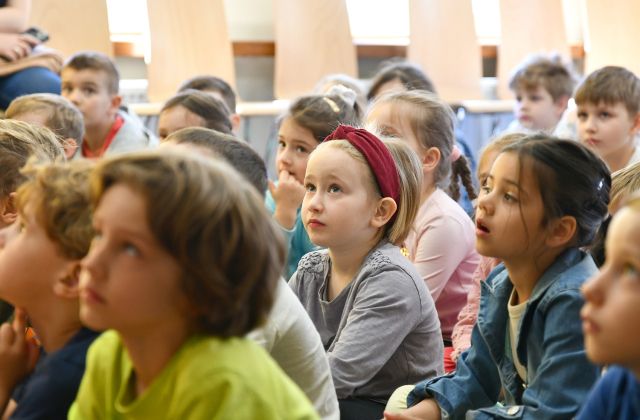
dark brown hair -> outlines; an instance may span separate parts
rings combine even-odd
[[[381,86],[390,81],[397,80],[402,83],[407,90],[422,90],[434,93],[437,93],[433,83],[422,69],[413,63],[402,61],[404,62],[391,62],[383,63],[383,66],[374,77],[371,83],[371,86],[367,94],[367,99],[370,101],[376,97]]]
[[[105,72],[107,78],[107,91],[113,95],[117,95],[119,91],[119,84],[120,78],[119,73],[113,61],[106,55],[98,52],[97,52],[88,51],[75,54],[68,59],[64,65],[63,69],[68,68],[75,70],[84,70],[86,69]]]
[[[232,134],[232,124],[230,119],[231,113],[223,101],[209,94],[192,89],[188,89],[175,95],[165,103],[160,112],[161,113],[166,110],[178,106],[182,106],[191,112],[202,118],[205,122],[205,127],[228,134]]]
[[[526,91],[534,90],[540,87],[544,88],[550,95],[555,102],[557,100],[563,96],[571,97],[575,84],[575,80],[571,70],[567,65],[563,63],[560,56],[553,56],[549,57],[536,55],[530,57],[517,67],[511,76],[509,83],[509,88],[514,91],[517,89],[523,89]]]
[[[133,153],[100,161],[91,177],[92,203],[97,206],[106,190],[117,184],[125,184],[142,196],[147,204],[147,219],[152,233],[159,245],[175,258],[182,270],[181,286],[192,311],[184,317],[193,317],[193,326],[197,332],[223,337],[242,336],[262,324],[268,315],[273,302],[275,288],[284,267],[285,249],[282,236],[275,226],[255,188],[246,181],[225,161],[204,158],[174,149]]]
[[[228,83],[219,77],[207,75],[200,75],[187,80],[180,86],[178,93],[190,89],[201,91],[213,91],[219,93],[231,113],[236,113],[236,94]]]
[[[575,101],[578,106],[587,103],[597,105],[601,103],[612,105],[622,102],[632,118],[640,111],[640,79],[632,72],[622,67],[612,66],[608,66],[592,72],[578,87],[575,96]]]

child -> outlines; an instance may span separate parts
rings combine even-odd
[[[596,273],[597,269],[591,257],[579,249],[591,242],[607,212],[610,177],[605,164],[586,148],[575,142],[537,135],[505,148],[495,161],[479,198],[476,222],[477,249],[483,255],[501,259],[504,265],[499,265],[483,283],[478,321],[472,333],[472,346],[459,357],[456,373],[416,384],[407,401],[411,408],[401,415],[386,414],[386,419],[419,418],[424,419],[489,417],[494,418],[572,418],[599,375],[599,369],[587,362],[580,326],[579,312],[583,302],[579,289],[585,280]],[[501,395],[503,404],[496,404]]]
[[[573,76],[567,65],[563,64],[560,57],[548,57],[536,55],[528,58],[516,68],[509,82],[509,87],[512,91],[516,100],[514,112],[516,118],[507,129],[507,132],[522,132],[529,133],[541,131],[551,135],[567,107],[568,101],[571,97],[575,83]]]
[[[22,172],[30,178],[17,190],[16,201],[19,218],[14,232],[10,226],[2,231],[0,259],[0,296],[19,309],[12,324],[4,324],[0,330],[0,407],[5,414],[14,418],[32,418],[65,419],[77,392],[84,371],[86,350],[98,334],[82,326],[79,317],[79,282],[80,261],[87,253],[93,236],[89,198],[88,177],[91,167],[88,161],[29,167]],[[24,338],[24,329],[27,315],[45,352],[29,377],[38,349]]]
[[[640,162],[637,162],[618,171],[612,174],[612,184],[610,197],[609,212],[611,215],[615,214],[624,202],[637,191],[640,190]]]
[[[590,360],[599,364],[612,364],[593,390],[578,416],[579,420],[594,419],[607,419],[632,420],[640,418],[640,349],[637,333],[637,326],[640,321],[640,290],[638,281],[640,269],[640,197],[636,194],[613,218],[607,238],[607,249],[606,262],[599,273],[583,285],[583,292],[586,302],[581,312],[582,324],[585,337],[585,349]]]
[[[403,61],[399,62],[392,61],[383,64],[382,68],[377,72],[372,81],[366,97],[371,103],[378,97],[385,93],[414,90],[422,90],[436,94],[436,90],[433,83],[420,67],[412,63]]]
[[[467,303],[460,311],[452,332],[452,349],[449,359],[445,353],[445,371],[448,372],[455,370],[455,363],[460,354],[470,347],[471,336],[473,328],[476,323],[480,300],[481,290],[481,286],[480,282],[485,280],[493,269],[500,263],[500,260],[492,257],[481,256],[481,260],[472,277],[472,286],[467,295]],[[521,133],[512,133],[503,135],[492,141],[483,149],[480,156],[477,174],[479,185],[483,186],[489,175],[492,166],[495,160],[504,147],[513,145],[527,136]]]
[[[283,279],[279,279],[273,306],[264,326],[251,332],[248,336],[266,349],[287,375],[295,382],[311,401],[321,417],[325,419],[339,419],[338,404],[326,354],[319,336],[301,303]],[[168,136],[163,145],[189,147],[198,152],[210,153],[217,159],[222,158],[228,162],[253,185],[263,198],[266,190],[267,180],[266,167],[260,156],[247,144],[228,135],[208,129],[199,127],[182,129]]]
[[[78,156],[90,158],[99,158],[106,155],[128,152],[157,146],[157,139],[147,131],[139,121],[120,109],[122,98],[118,95],[119,87],[119,74],[114,64],[108,56],[95,52],[82,52],[72,56],[65,64],[61,73],[62,86],[61,95],[72,102],[83,113],[85,130],[85,137],[79,150]]]
[[[220,99],[225,103],[230,112],[230,119],[232,126],[232,132],[236,134],[239,133],[241,119],[239,114],[237,113],[236,104],[237,100],[236,95],[232,88],[227,82],[220,78],[215,76],[204,75],[202,76],[197,76],[187,80],[179,88],[178,93],[191,89],[200,91],[211,94]]]
[[[109,329],[90,347],[86,372],[69,415],[70,419],[105,418],[266,418],[312,419],[317,417],[305,396],[286,376],[261,348],[242,337],[261,323],[270,311],[274,289],[284,262],[284,247],[253,187],[224,162],[207,160],[189,153],[173,150],[164,152],[142,152],[114,158],[100,162],[91,177],[92,195],[96,207],[93,218],[96,235],[89,253],[83,261],[80,316],[85,325],[98,329]]]
[[[16,221],[18,214],[15,199],[15,191],[26,178],[20,171],[27,161],[29,157],[35,155],[40,161],[51,161],[64,158],[63,150],[54,134],[46,128],[36,127],[24,122],[9,120],[0,120],[0,173],[0,229],[10,226]],[[0,300],[0,322],[6,321],[14,310],[11,306]]]
[[[168,100],[161,109],[158,120],[158,134],[162,142],[170,134],[183,128],[192,127],[203,127],[212,129],[227,134],[232,134],[232,124],[230,118],[230,111],[221,99],[209,94],[194,90],[187,90],[177,94]]]
[[[467,214],[455,201],[458,197],[458,179],[461,178],[470,198],[475,198],[469,170],[465,159],[454,145],[454,116],[449,106],[432,94],[421,91],[408,91],[383,95],[372,105],[367,116],[367,124],[377,127],[384,134],[401,138],[409,144],[420,157],[424,179],[420,195],[420,209],[413,226],[404,243],[410,260],[416,267],[436,304],[445,346],[450,347],[452,330],[460,310],[465,304],[473,273],[480,259],[474,248],[474,226]],[[453,200],[444,190],[451,185]]]
[[[12,101],[5,113],[6,118],[17,120],[49,128],[57,135],[64,149],[64,153],[67,159],[71,159],[81,145],[84,135],[84,126],[83,117],[79,110],[69,101],[61,96],[52,94],[42,93],[40,94],[32,94],[19,97]]]
[[[326,349],[339,402],[342,419],[380,419],[385,403],[395,386],[408,378],[435,375],[442,371],[442,340],[434,304],[415,269],[403,255],[396,243],[401,243],[411,227],[411,217],[416,211],[419,186],[397,169],[391,154],[380,140],[365,130],[341,125],[311,154],[304,179],[306,192],[302,206],[303,221],[312,242],[328,249],[310,253],[303,257],[290,283],[318,330]]]
[[[601,157],[609,167],[612,173],[632,164],[640,161],[640,151],[637,146],[635,136],[640,131],[640,79],[626,68],[609,66],[595,71],[588,76],[578,88],[575,95],[578,119],[578,134],[580,141]]]
[[[295,271],[301,257],[316,248],[310,241],[300,218],[300,207],[304,194],[303,181],[309,154],[341,123],[354,125],[358,123],[355,108],[356,96],[354,92],[345,88],[334,87],[328,94],[304,96],[295,100],[285,115],[280,118],[278,133],[278,148],[275,162],[278,175],[277,183],[270,182],[265,203],[286,235],[289,244],[287,264],[285,270],[285,274],[288,279]]]

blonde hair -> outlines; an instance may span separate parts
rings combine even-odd
[[[60,252],[65,258],[76,260],[83,258],[88,252],[91,241],[94,235],[94,230],[92,226],[89,187],[89,175],[93,166],[91,161],[85,160],[57,163],[39,164],[32,159],[21,172],[28,179],[17,189],[16,200],[18,211],[23,218],[26,206],[32,205],[38,222],[44,229],[50,239],[57,245]]]
[[[383,103],[393,104],[392,119],[407,123],[423,151],[435,146],[440,152],[441,157],[434,174],[434,179],[437,186],[447,191],[454,200],[458,200],[460,196],[458,180],[460,180],[464,186],[470,199],[474,199],[476,194],[472,181],[468,163],[465,156],[461,156],[453,163],[451,157],[455,143],[454,127],[455,121],[455,116],[450,106],[434,94],[426,91],[414,90],[382,94],[372,105],[372,109]]]
[[[3,198],[14,192],[25,178],[19,171],[31,156],[35,156],[38,160],[43,162],[60,160],[65,161],[64,151],[56,137],[49,129],[42,127],[36,127],[20,121],[8,120],[0,120],[0,169],[0,198]]]
[[[617,171],[612,174],[612,183],[610,193],[610,201],[609,205],[610,213],[613,213],[618,206],[628,197],[632,196],[636,192],[640,190],[640,161],[634,164]]]
[[[285,249],[282,236],[273,223],[254,187],[224,161],[208,159],[189,153],[174,149],[132,153],[100,161],[91,177],[92,200],[95,207],[107,190],[117,184],[125,184],[142,196],[147,204],[147,219],[151,232],[162,248],[175,258],[182,270],[182,289],[192,309],[191,314],[195,330],[199,332],[223,337],[242,336],[262,324],[268,315],[273,302],[275,288],[284,267]]]
[[[406,142],[395,139],[384,139],[385,144],[394,158],[400,180],[400,198],[401,206],[397,209],[396,219],[392,227],[389,232],[389,237],[392,242],[399,246],[405,240],[411,229],[420,207],[420,193],[422,189],[423,175],[422,164],[417,154]]]
[[[396,162],[396,168],[398,172],[400,184],[400,202],[396,203],[397,207],[395,215],[391,223],[387,223],[383,232],[383,237],[387,239],[394,244],[398,244],[402,243],[408,234],[411,228],[419,207],[420,185],[416,182],[411,182],[410,177],[405,171],[398,168],[398,164]],[[382,197],[374,175],[365,157],[347,140],[334,140],[321,143],[316,149],[328,147],[333,147],[344,151],[355,160],[363,165],[366,169],[368,182],[378,198]],[[405,204],[404,200],[405,196],[410,197]],[[409,159],[411,158],[403,155],[402,159]],[[418,196],[417,201],[411,196]],[[420,174],[422,174],[421,164],[420,166]],[[401,150],[400,154],[406,153]],[[395,162],[396,159],[392,152]]]
[[[6,118],[13,119],[20,115],[44,111],[47,113],[45,126],[54,132],[58,137],[60,141],[70,138],[74,139],[79,146],[82,142],[84,134],[84,121],[81,112],[67,99],[59,95],[44,93],[37,93],[19,97],[13,100],[10,104],[5,113]]]

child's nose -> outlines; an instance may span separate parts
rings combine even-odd
[[[594,304],[598,304],[602,303],[603,299],[603,294],[601,290],[601,286],[605,279],[606,273],[603,271],[598,273],[583,284],[582,288],[582,292],[584,297],[586,301]]]

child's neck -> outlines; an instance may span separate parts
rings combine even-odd
[[[331,259],[331,267],[330,278],[328,286],[328,297],[331,302],[354,278],[360,269],[364,260],[369,253],[378,243],[380,239],[377,234],[372,240],[358,246],[353,246],[346,249],[341,249],[329,248],[329,255]]]
[[[556,259],[565,249],[561,249],[551,249],[545,250],[541,255],[523,255],[522,257],[503,260],[505,266],[508,272],[510,280],[514,287],[515,291],[513,305],[526,302],[530,297],[539,280]]]
[[[629,144],[629,146],[621,149],[617,152],[607,156],[606,162],[612,174],[613,173],[626,167],[629,162],[635,151],[635,144],[632,140]]]
[[[53,352],[62,348],[82,327],[79,317],[79,306],[76,301],[61,305],[59,301],[54,305],[47,305],[35,306],[31,308],[25,308],[32,326],[40,342],[47,353]]]
[[[423,187],[421,192],[420,203],[421,205],[425,203],[432,194],[436,191],[437,187],[433,181],[431,180],[427,181],[426,177],[423,183]]]
[[[94,126],[89,126],[85,127],[85,133],[84,142],[86,142],[88,146],[91,151],[95,152],[101,149],[116,119],[115,115],[110,121]]]
[[[190,328],[188,328],[186,320],[172,324],[164,323],[153,328],[146,328],[142,331],[135,331],[119,332],[135,371],[135,389],[136,397],[140,395],[150,386],[153,381],[162,371],[181,347],[187,340],[191,334]]]

